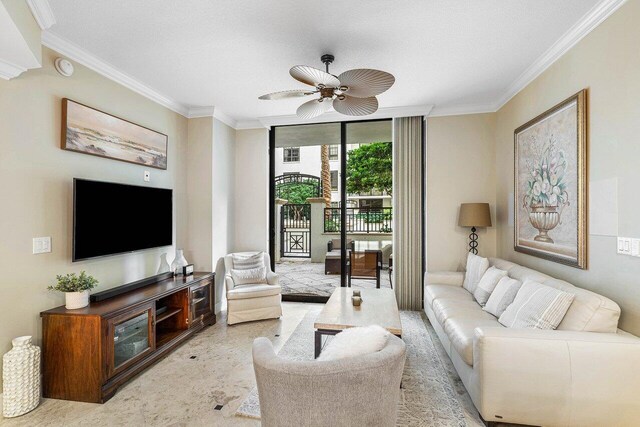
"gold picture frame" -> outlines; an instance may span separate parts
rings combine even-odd
[[[514,250],[523,253],[582,269],[587,269],[588,247],[588,163],[587,90],[584,89],[514,130]]]

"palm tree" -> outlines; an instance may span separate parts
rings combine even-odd
[[[331,207],[331,178],[329,156],[329,145],[321,145],[321,169],[322,191],[322,197],[324,198],[326,207],[329,208]]]

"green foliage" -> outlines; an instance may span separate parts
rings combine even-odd
[[[276,193],[282,198],[287,200],[291,204],[303,204],[307,203],[307,198],[317,197],[316,191],[317,183],[312,180],[305,180],[301,182],[291,183],[281,183],[276,185]]]
[[[353,150],[349,151],[347,159],[347,190],[348,194],[367,193],[374,190],[383,191],[390,195],[392,194],[392,146],[391,142],[374,142],[376,143],[365,144]]]
[[[64,275],[56,275],[57,284],[48,287],[47,289],[65,292],[79,292],[95,288],[98,284],[98,280],[91,276],[87,275],[85,271],[82,271],[78,277],[75,273]]]
[[[327,232],[339,232],[340,230],[340,225],[338,221],[336,221],[329,219],[325,219],[325,226],[324,231]]]

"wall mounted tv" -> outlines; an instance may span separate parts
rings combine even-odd
[[[79,179],[74,179],[74,216],[73,239],[73,261],[81,260],[163,246],[172,245],[172,190]]]

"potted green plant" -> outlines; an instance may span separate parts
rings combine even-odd
[[[65,293],[65,307],[68,309],[76,309],[86,307],[89,303],[89,291],[98,285],[98,280],[82,271],[79,276],[74,273],[56,276],[57,284],[48,287],[49,290],[53,290],[63,292]]]

